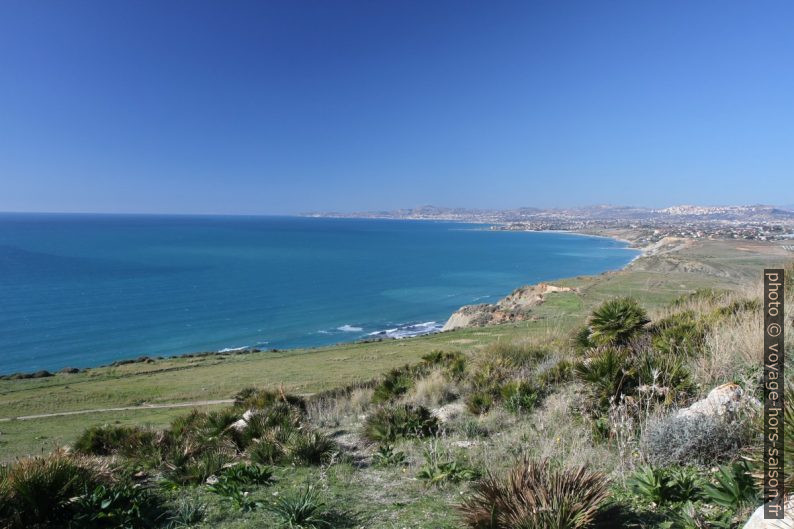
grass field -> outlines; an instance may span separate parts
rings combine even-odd
[[[91,369],[78,374],[59,374],[50,378],[0,381],[0,419],[11,419],[0,423],[0,460],[9,460],[22,455],[39,453],[60,444],[69,444],[85,427],[106,423],[166,425],[174,416],[186,413],[186,408],[152,409],[146,405],[228,399],[244,386],[282,387],[290,392],[308,394],[374,378],[390,368],[413,362],[433,350],[456,351],[476,350],[498,340],[512,341],[532,337],[565,337],[573,326],[582,322],[589,311],[603,300],[617,296],[635,296],[651,313],[682,294],[701,288],[733,288],[756,278],[761,267],[781,264],[791,257],[779,244],[745,241],[672,242],[659,253],[639,259],[624,270],[595,276],[563,279],[554,283],[577,287],[577,293],[560,293],[549,296],[547,302],[533,310],[536,320],[483,328],[465,329],[411,339],[341,345],[316,349],[193,358],[176,358]],[[18,420],[14,417],[140,405],[136,410],[93,412],[87,414]]]

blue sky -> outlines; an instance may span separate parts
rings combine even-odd
[[[302,211],[384,209],[429,204],[470,207],[568,206],[604,203],[661,206],[679,203],[794,203],[794,3],[787,1],[571,1],[561,2],[363,1],[50,1],[7,0],[0,3],[0,211],[53,211],[289,214]]]

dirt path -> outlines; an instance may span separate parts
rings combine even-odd
[[[53,417],[76,415],[94,413],[120,411],[141,410],[203,406],[234,403],[234,399],[221,399],[219,400],[205,400],[179,403],[161,404],[149,404],[134,406],[82,410],[52,413],[13,417],[15,418],[0,418],[0,422],[7,422],[13,420],[28,420]]]

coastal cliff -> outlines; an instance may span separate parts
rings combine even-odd
[[[561,292],[577,291],[573,288],[556,286],[546,283],[520,287],[504,298],[493,304],[465,305],[451,315],[441,330],[446,331],[467,327],[475,327],[501,323],[527,320],[532,318],[531,309],[543,303],[548,295]]]

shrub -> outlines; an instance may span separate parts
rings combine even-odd
[[[372,401],[375,403],[386,403],[402,396],[408,392],[414,385],[415,378],[419,375],[416,369],[409,366],[402,367],[393,369],[386,374],[383,379],[374,389]]]
[[[294,463],[306,465],[319,465],[326,462],[331,459],[338,449],[337,444],[324,433],[316,432],[302,433],[294,437],[289,448],[289,452]]]
[[[384,444],[379,447],[377,451],[373,456],[373,465],[377,467],[401,466],[406,464],[406,456],[404,452],[396,450],[392,444]]]
[[[285,432],[291,432],[297,429],[301,426],[302,418],[300,411],[290,404],[280,402],[271,405],[254,413],[249,419],[245,427],[240,436],[242,446],[245,447],[249,445],[252,440],[265,438],[273,429],[279,429]]]
[[[459,352],[452,352],[434,351],[422,357],[423,364],[429,367],[441,367],[448,377],[453,380],[458,380],[462,379],[465,373],[466,365],[466,359],[465,355]]]
[[[296,493],[281,496],[268,508],[279,520],[282,527],[293,529],[324,529],[333,527],[332,522],[332,517],[327,510],[324,502],[320,499],[319,495],[312,487],[307,485],[304,489]]]
[[[581,352],[597,346],[597,344],[590,339],[591,331],[588,325],[584,325],[574,330],[571,334],[571,343],[574,349]]]
[[[163,476],[167,483],[174,485],[199,484],[205,482],[209,477],[218,473],[225,465],[233,460],[233,455],[221,449],[214,449],[203,451],[195,455],[190,455],[178,450],[171,453],[164,466]]]
[[[524,460],[503,479],[490,476],[475,484],[473,495],[460,506],[467,527],[474,529],[575,529],[587,527],[594,519],[599,507],[607,498],[607,481],[602,474],[588,471],[581,467],[574,469],[554,469],[546,459],[538,462]]]
[[[13,463],[0,466],[0,517],[11,529],[32,527],[65,526],[72,517],[70,499],[78,496],[109,480],[106,476],[95,470],[87,459],[76,458],[61,452],[56,452],[47,456],[21,459]]]
[[[705,499],[710,503],[724,507],[735,511],[743,507],[755,504],[759,498],[759,492],[756,488],[752,477],[749,472],[750,469],[746,462],[742,461],[720,467],[714,475],[714,481],[705,484],[703,490]]]
[[[565,359],[561,359],[552,365],[547,369],[538,373],[537,378],[538,383],[542,386],[548,386],[557,385],[572,380],[574,376],[575,367],[573,363]]]
[[[652,342],[654,348],[664,353],[678,355],[693,356],[703,349],[708,328],[706,324],[696,316],[694,312],[690,310],[674,314],[655,323],[650,330],[653,337]]]
[[[392,407],[384,407],[377,410],[368,416],[364,425],[364,436],[374,442],[393,442],[399,438],[422,437],[434,435],[438,432],[439,426],[438,421],[427,408],[422,406],[406,405],[400,405]]]
[[[276,390],[261,389],[248,387],[237,393],[234,398],[234,406],[239,409],[264,409],[276,403],[285,403],[301,409],[305,409],[305,401],[302,397],[289,394],[280,389]]]
[[[427,487],[435,486],[442,487],[449,483],[456,483],[475,479],[479,477],[479,473],[474,469],[470,467],[463,462],[451,457],[448,453],[442,453],[439,449],[437,443],[433,443],[424,448],[424,457],[425,461],[417,474],[417,478],[425,481]]]
[[[195,498],[180,496],[172,507],[168,519],[168,527],[174,529],[189,528],[201,522],[205,516],[207,511],[207,505]]]
[[[576,365],[576,375],[582,381],[587,383],[592,391],[596,407],[602,410],[608,409],[611,399],[617,399],[621,393],[626,393],[628,388],[634,379],[634,375],[630,373],[631,367],[628,357],[628,353],[623,349],[608,346],[595,351],[590,358]]]
[[[636,369],[636,383],[644,386],[637,389],[653,392],[656,397],[662,397],[667,404],[684,400],[693,393],[695,386],[691,378],[689,371],[681,359],[675,356],[649,351],[634,358]]]
[[[117,454],[129,457],[139,455],[142,451],[156,452],[156,432],[137,427],[105,425],[90,427],[84,431],[75,442],[73,448],[78,452],[91,455],[99,455],[103,456]]]
[[[270,485],[273,481],[273,469],[268,466],[257,464],[252,464],[239,463],[223,469],[217,476],[219,481],[233,482],[242,486],[255,485]]]
[[[253,500],[239,483],[232,481],[219,481],[208,486],[207,490],[221,496],[225,502],[229,504],[235,509],[245,512],[253,511],[262,506],[262,503]]]
[[[589,340],[595,343],[605,345],[611,344],[616,345],[625,345],[650,321],[647,317],[645,310],[641,308],[637,301],[631,298],[617,298],[605,302],[594,310],[587,324],[590,330]]]
[[[539,392],[532,388],[530,384],[525,381],[514,380],[507,383],[501,387],[500,394],[504,407],[509,411],[513,413],[520,413],[530,411],[537,403],[539,396]]]
[[[47,456],[21,459],[11,464],[0,466],[0,517],[4,528],[13,529],[55,527],[95,528],[114,527],[150,527],[165,514],[163,499],[148,489],[132,484],[117,472],[112,478],[112,469],[95,459],[67,454],[61,451],[57,451]]]
[[[663,505],[675,502],[679,503],[697,501],[702,495],[701,487],[695,471],[684,468],[665,468],[649,466],[640,468],[631,475],[627,481],[628,488],[636,495],[646,501],[658,505]]]
[[[291,438],[296,432],[292,429],[275,428],[248,445],[248,457],[254,462],[259,464],[268,465],[277,464],[282,462],[286,459],[287,449]]]
[[[747,420],[726,421],[721,418],[703,415],[695,417],[672,415],[663,419],[650,423],[643,434],[641,441],[641,452],[650,463],[661,466],[692,464],[711,465],[738,457],[742,449],[750,443],[752,434],[750,426]]]
[[[469,412],[476,415],[480,415],[490,410],[494,403],[494,397],[491,391],[475,391],[466,396],[465,403]]]
[[[529,366],[534,365],[548,356],[548,350],[526,343],[498,341],[487,347],[484,354],[488,356],[503,360],[509,365],[517,367]]]
[[[154,527],[166,513],[163,501],[160,497],[151,491],[140,486],[129,483],[119,483],[107,485],[103,484],[97,486],[72,500],[71,507],[75,512],[71,520],[70,527],[85,529],[116,528],[134,529]]]

